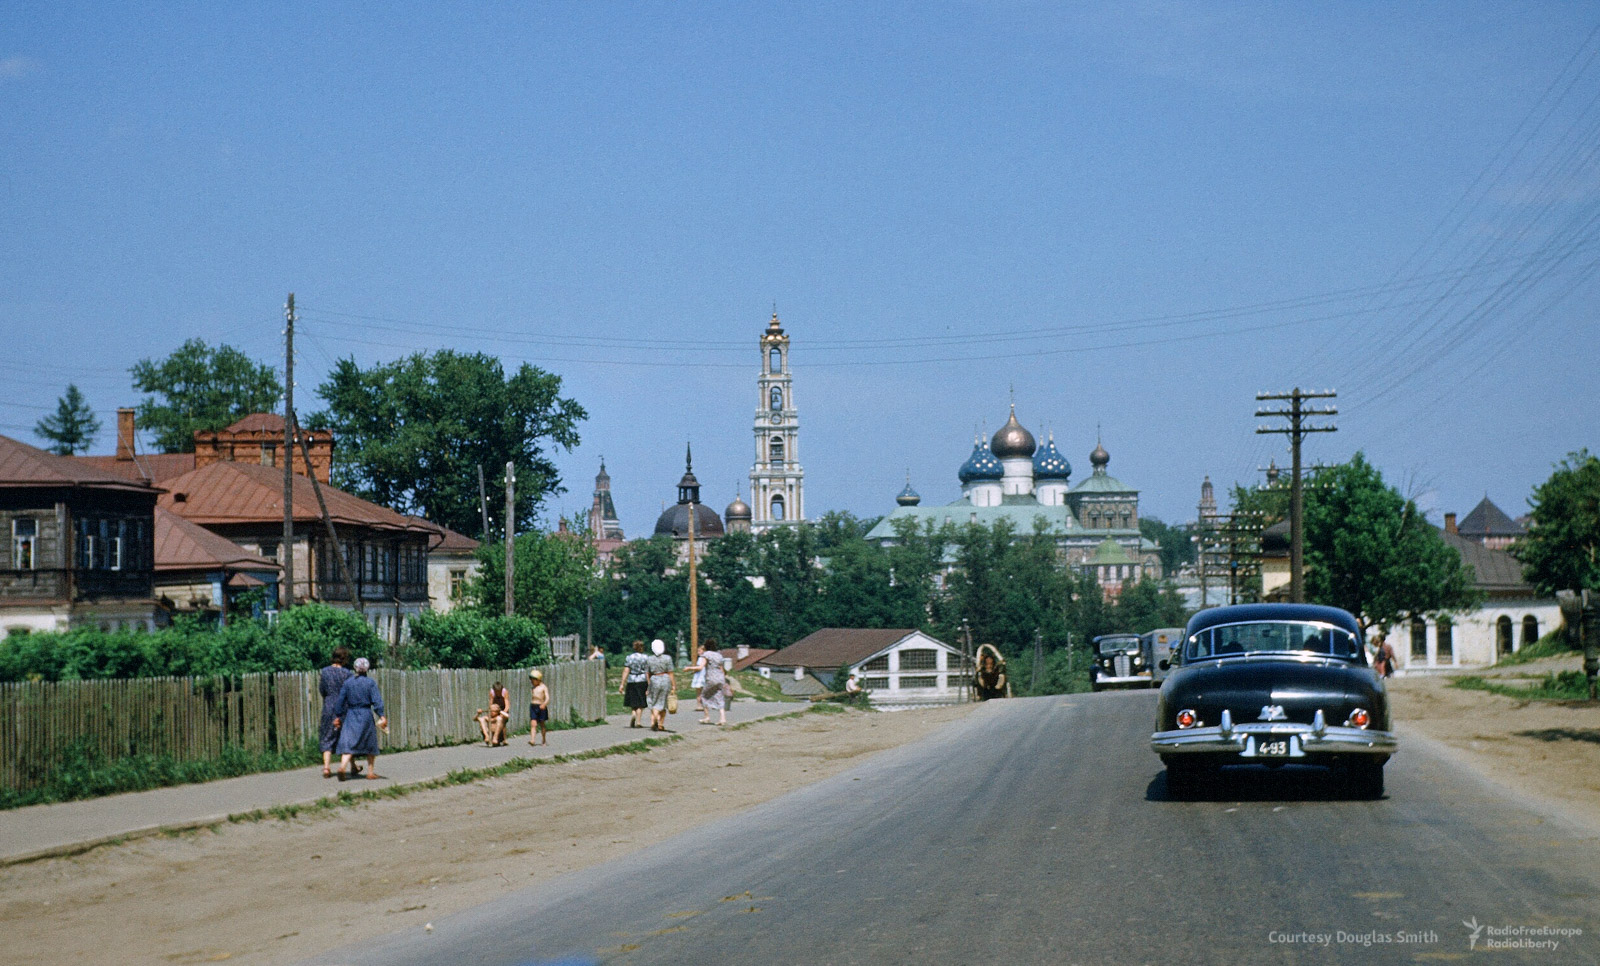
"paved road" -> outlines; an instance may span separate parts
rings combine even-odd
[[[379,943],[329,953],[324,963],[404,963],[832,964],[1408,963],[1469,957],[1469,919],[1480,923],[1479,955],[1501,926],[1583,929],[1580,937],[1516,936],[1520,941],[1561,939],[1559,948],[1502,953],[1502,962],[1600,963],[1600,840],[1590,831],[1539,818],[1518,802],[1419,747],[1406,748],[1388,767],[1388,797],[1379,801],[1343,800],[1311,769],[1228,776],[1205,801],[1168,801],[1159,761],[1147,750],[1153,695],[1110,693],[995,702],[929,738],[712,827],[692,831],[646,851],[511,896]]]

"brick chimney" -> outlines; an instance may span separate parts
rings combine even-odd
[[[117,437],[115,459],[122,461],[130,461],[134,460],[135,438],[135,410],[131,408],[118,408],[117,413]]]
[[[1448,512],[1444,514],[1444,531],[1453,534],[1458,533],[1457,520],[1457,515],[1453,512]]]

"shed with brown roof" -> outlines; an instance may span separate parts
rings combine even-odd
[[[757,669],[791,691],[785,679],[812,676],[828,688],[842,689],[844,682],[834,680],[841,666],[860,677],[874,704],[885,707],[916,707],[960,702],[968,681],[959,650],[916,629],[823,628],[755,663]]]

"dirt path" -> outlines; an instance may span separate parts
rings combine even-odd
[[[1485,692],[1451,687],[1447,677],[1392,678],[1389,684],[1392,709],[1402,735],[1415,732],[1443,744],[1458,763],[1554,807],[1558,812],[1600,831],[1600,705],[1583,702],[1527,701]],[[1519,675],[1542,676],[1546,671],[1573,668],[1574,658],[1528,664],[1505,670],[1499,676]]]
[[[366,937],[410,927],[586,866],[597,864],[845,770],[871,754],[904,744],[970,712],[968,707],[883,714],[816,714],[769,722],[636,754],[532,769],[517,775],[324,813],[321,817],[289,821],[270,820],[98,849],[84,855],[0,868],[0,921],[5,923],[0,962],[283,963]]]

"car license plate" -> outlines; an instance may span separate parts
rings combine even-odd
[[[1289,757],[1292,752],[1292,739],[1285,737],[1279,738],[1275,737],[1259,740],[1256,744],[1256,755],[1262,757]]]

